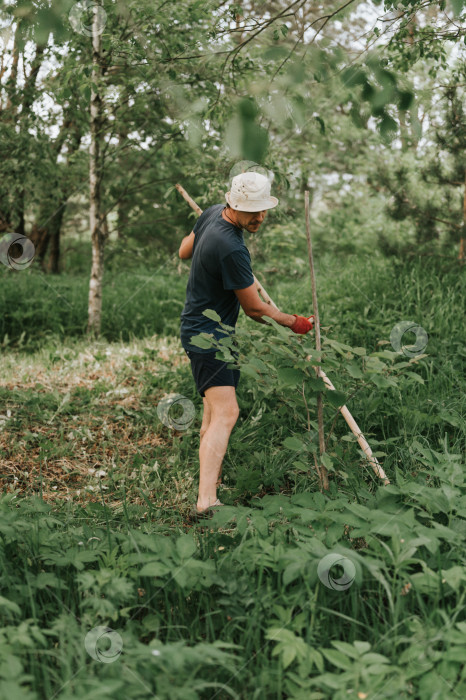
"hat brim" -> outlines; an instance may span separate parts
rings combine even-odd
[[[238,211],[242,211],[250,213],[258,212],[276,207],[280,201],[276,197],[270,196],[268,198],[261,200],[255,200],[248,202],[242,202],[241,204],[233,203],[231,199],[231,192],[227,192],[225,195],[225,199],[232,209]]]

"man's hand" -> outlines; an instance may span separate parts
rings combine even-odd
[[[312,314],[310,317],[297,316],[296,314],[292,314],[295,316],[295,322],[290,328],[294,333],[299,334],[305,334],[309,332],[309,331],[313,329],[314,317]]]

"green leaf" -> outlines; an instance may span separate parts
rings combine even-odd
[[[186,535],[178,538],[176,542],[176,549],[181,558],[184,559],[188,558],[192,556],[197,552],[197,548],[196,544],[191,536]]]
[[[345,404],[346,398],[345,394],[339,391],[335,390],[328,390],[325,395],[328,400],[334,407],[339,408]]]
[[[310,650],[309,648],[309,653],[310,659],[312,659],[320,673],[323,673],[324,669],[324,660],[320,652],[315,649],[311,648]]]
[[[348,656],[354,659],[358,659],[361,655],[357,648],[347,642],[340,641],[336,640],[332,640],[332,645],[338,650]]]
[[[289,51],[286,47],[278,45],[279,46],[270,46],[265,49],[262,54],[264,60],[274,60],[276,61],[281,60],[289,55]],[[277,40],[279,37],[277,31]]]
[[[394,135],[398,130],[398,125],[396,121],[389,115],[385,114],[382,119],[378,126],[380,131],[381,135],[388,138]]]
[[[202,312],[202,314],[208,318],[217,322],[221,322],[221,318],[218,314],[218,313],[211,309],[207,309]]]
[[[323,119],[319,116],[314,116],[315,120],[319,123],[321,134],[323,134],[324,135],[326,130],[325,129],[325,123]]]
[[[354,363],[348,363],[344,366],[350,375],[352,377],[356,379],[361,379],[364,375],[360,367]]]
[[[350,67],[344,70],[342,74],[341,79],[344,85],[350,86],[354,86],[366,83],[366,74],[362,68],[354,66],[350,66]]]
[[[273,326],[273,327],[277,332],[280,335],[285,339],[288,340],[290,336],[290,333],[288,329],[284,327],[279,324],[273,319],[269,317],[263,317],[263,321],[264,320],[266,324]]]
[[[254,367],[258,370],[262,372],[268,372],[268,368],[266,364],[259,358],[258,358],[253,357],[249,359],[249,365],[253,366]]]
[[[291,663],[292,663],[296,656],[296,647],[289,645],[282,647],[282,663],[285,670]]]
[[[334,340],[326,337],[325,342],[328,346],[329,345],[338,352],[345,357],[347,357],[347,352],[352,352],[352,348],[348,345]]]
[[[238,114],[239,118],[241,154],[244,159],[262,163],[268,148],[269,139],[267,130],[255,122],[259,112],[256,102],[250,98],[245,98],[238,103]]]
[[[306,388],[311,389],[316,392],[318,392],[325,391],[327,387],[325,383],[321,377],[317,378],[316,378],[310,377],[312,378],[307,378],[305,383],[306,387]]]
[[[140,570],[139,575],[142,576],[158,577],[162,577],[170,573],[169,567],[164,564],[160,562],[149,562]]]
[[[450,2],[452,6],[455,17],[459,17],[466,6],[466,4],[465,0],[450,0]],[[466,36],[465,38],[465,44],[466,42]]]
[[[352,665],[349,659],[342,653],[336,650],[330,649],[322,649],[322,653],[327,659],[331,663],[338,668],[345,670],[350,670]]]
[[[278,381],[287,386],[297,386],[303,383],[304,376],[303,372],[297,369],[291,368],[279,368],[277,373]]]
[[[173,578],[180,587],[185,588],[192,583],[193,578],[192,573],[190,577],[190,572],[186,570],[186,566],[182,565],[173,572]]]
[[[382,389],[387,388],[391,386],[393,386],[393,382],[389,381],[385,376],[377,374],[371,374],[370,377],[371,381],[379,388]]]
[[[285,587],[290,583],[297,579],[300,575],[303,567],[303,562],[299,561],[295,561],[288,565],[285,570],[283,574],[283,583]]]
[[[463,567],[458,566],[454,566],[447,570],[442,570],[442,577],[450,587],[454,590],[459,592],[460,586],[462,582],[466,580],[466,574]]]
[[[414,98],[414,94],[410,91],[399,91],[399,99],[398,103],[400,110],[404,111],[408,110],[411,106],[413,102]]]
[[[363,658],[364,664],[385,664],[389,663],[389,659],[382,655],[372,652],[365,654]],[[382,669],[385,670],[387,669]]]
[[[355,640],[353,643],[355,648],[356,648],[361,655],[369,651],[371,647],[370,643],[363,641],[359,640]]]
[[[8,610],[10,612],[14,613],[18,615],[21,615],[21,610],[17,603],[13,602],[2,596],[0,596],[0,609]]]
[[[228,362],[227,369],[232,369],[236,368],[236,361],[232,354],[228,352],[227,348],[223,348],[215,353],[215,359],[219,360],[222,362]]]
[[[325,467],[329,470],[335,471],[334,470],[333,462],[332,460],[328,453],[324,453],[320,455],[320,460]]]
[[[256,380],[260,375],[258,369],[257,369],[250,363],[246,363],[248,364],[242,364],[241,367],[241,373],[252,378]]]
[[[419,375],[415,373],[410,371],[406,371],[403,375],[405,377],[409,377],[417,382],[421,384],[424,384],[424,379]]]
[[[190,343],[195,346],[204,349],[209,349],[213,348],[212,340],[213,338],[213,334],[201,333],[200,335],[194,336],[190,339]]]
[[[452,425],[459,428],[462,427],[462,421],[459,415],[454,414],[443,409],[439,413],[439,418]]]
[[[294,436],[290,436],[285,439],[283,443],[283,446],[288,449],[295,451],[300,451],[305,449],[305,445],[299,439]]]

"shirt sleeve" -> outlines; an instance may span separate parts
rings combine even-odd
[[[243,251],[240,250],[229,253],[220,260],[220,264],[223,286],[225,290],[245,289],[254,283],[254,277],[252,272],[249,254],[247,250]]]

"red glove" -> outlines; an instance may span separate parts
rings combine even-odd
[[[294,314],[296,320],[295,321],[291,328],[292,331],[297,334],[305,334],[309,332],[309,331],[313,329],[314,318],[313,314],[309,317],[298,316]]]

